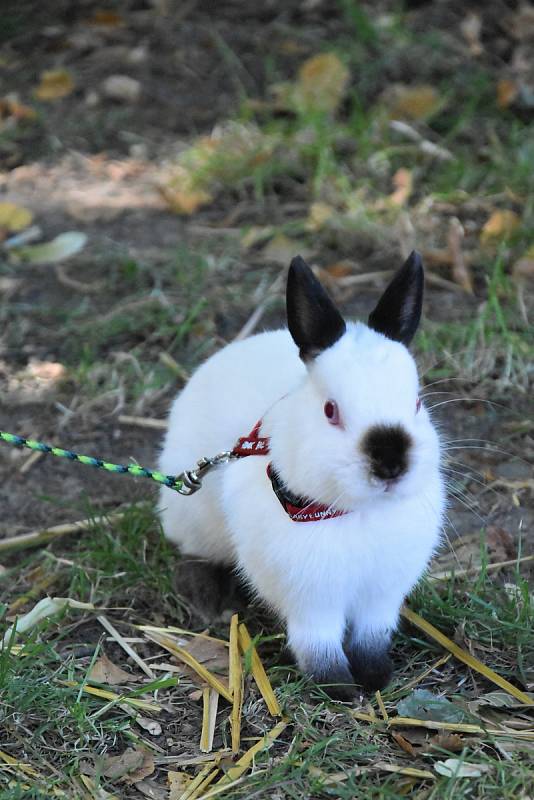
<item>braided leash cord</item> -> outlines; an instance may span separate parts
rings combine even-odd
[[[179,492],[184,483],[175,476],[169,476],[157,471],[151,470],[135,465],[122,465],[110,463],[94,457],[82,455],[75,452],[57,447],[53,447],[48,444],[9,433],[0,430],[0,440],[15,446],[28,448],[33,451],[40,452],[53,455],[105,470],[112,473],[125,474],[127,473],[136,477],[146,477]]]

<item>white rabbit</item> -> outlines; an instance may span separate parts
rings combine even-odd
[[[261,419],[260,436],[269,438],[270,453],[231,461],[205,476],[202,490],[188,498],[162,487],[160,505],[165,536],[179,544],[182,552],[236,567],[256,594],[286,621],[289,643],[301,669],[329,687],[330,695],[346,700],[355,694],[357,683],[370,692],[386,685],[392,673],[388,650],[402,602],[422,574],[439,541],[445,499],[438,436],[420,399],[416,365],[407,348],[420,321],[424,272],[419,255],[413,252],[385,290],[367,324],[346,322],[302,258],[292,259],[287,288],[288,329],[263,333],[227,346],[200,366],[173,404],[160,462],[161,472],[174,475],[194,464],[198,458],[229,449]],[[313,502],[312,520],[297,521],[285,511],[292,504],[303,506],[300,516],[305,518]],[[270,463],[273,483],[266,472]]]

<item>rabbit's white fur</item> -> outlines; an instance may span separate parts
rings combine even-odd
[[[218,468],[206,477],[201,492],[186,498],[163,487],[161,494],[162,521],[166,536],[179,544],[182,552],[237,566],[255,591],[287,622],[289,642],[302,669],[316,675],[347,674],[347,652],[371,653],[386,649],[403,601],[424,570],[439,541],[444,499],[438,436],[423,405],[417,414],[418,380],[416,366],[407,348],[360,323],[348,323],[346,333],[305,367],[288,330],[263,333],[225,347],[199,368],[173,404],[160,464],[161,471],[171,475],[193,466],[198,458],[232,448],[238,437],[247,435],[258,419],[263,418],[262,434],[270,437],[271,455],[247,457]],[[381,424],[402,426],[413,441],[408,472],[389,490],[372,475],[358,445],[368,428]],[[285,513],[265,473],[269,460],[291,492],[351,513],[317,522],[295,522]],[[329,425],[323,410],[328,399],[336,400],[343,425]]]

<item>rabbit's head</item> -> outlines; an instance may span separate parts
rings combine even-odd
[[[423,288],[423,270],[419,254],[412,253],[394,277],[370,315],[367,324],[346,322],[320,283],[300,256],[292,260],[287,287],[287,313],[289,330],[306,368],[304,378],[295,389],[273,407],[268,419],[273,464],[291,492],[343,510],[352,510],[363,502],[381,497],[386,501],[423,491],[429,480],[439,480],[439,439],[427,413],[419,398],[419,383],[416,365],[407,348],[416,331],[421,315]]]

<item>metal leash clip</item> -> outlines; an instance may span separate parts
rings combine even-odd
[[[231,460],[237,457],[230,451],[226,451],[218,454],[211,458],[204,457],[199,460],[196,467],[190,470],[186,470],[176,476],[176,481],[182,482],[182,486],[176,491],[183,495],[190,496],[199,490],[202,486],[202,480],[206,474],[214,468]]]

